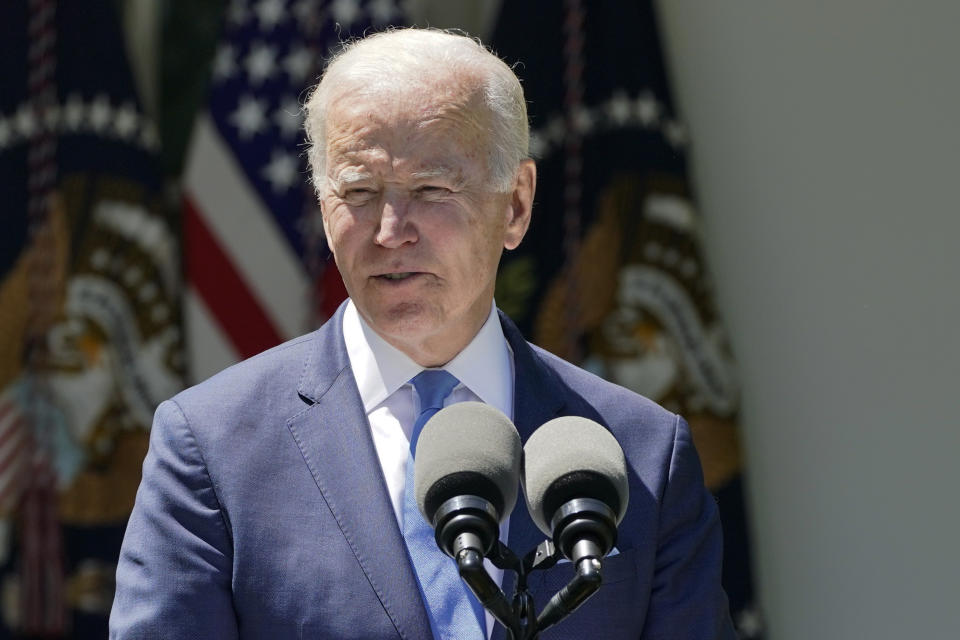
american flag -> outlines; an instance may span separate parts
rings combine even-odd
[[[345,295],[322,239],[318,208],[308,179],[302,125],[302,104],[308,88],[316,82],[322,59],[347,38],[398,22],[401,15],[394,0],[233,0],[227,8],[222,36],[213,63],[210,99],[194,124],[184,181],[184,234],[187,289],[184,311],[192,378],[199,381],[222,368],[315,327]]]

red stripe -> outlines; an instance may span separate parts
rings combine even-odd
[[[0,457],[0,473],[4,472],[9,466],[18,461],[29,441],[29,440],[24,433],[17,442],[15,442],[13,447]]]
[[[283,342],[281,335],[254,294],[248,287],[189,197],[184,196],[184,245],[186,277],[197,291],[236,350],[244,359]]]
[[[320,301],[321,318],[331,318],[339,306],[347,297],[347,292],[341,276],[334,261],[330,258],[324,269],[321,277],[317,279],[315,286],[320,288],[315,293],[315,299]]]
[[[13,437],[24,433],[23,421],[22,416],[16,415],[9,418],[7,421],[7,415],[0,415],[0,451],[6,445],[8,440]]]
[[[24,439],[18,445],[14,453],[16,457],[4,462],[3,468],[0,472],[5,474],[10,471],[8,480],[0,484],[0,513],[7,513],[14,510],[20,500],[27,478],[26,468],[27,464],[26,456],[30,454],[27,450],[28,441]]]

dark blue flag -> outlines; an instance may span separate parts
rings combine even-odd
[[[134,499],[155,405],[181,388],[183,363],[179,322],[179,253],[175,222],[161,207],[157,131],[136,96],[113,1],[64,2],[24,0],[0,3],[0,199],[5,230],[0,263],[0,463],[0,584],[6,603],[0,610],[0,637],[105,638],[120,540]]]
[[[733,618],[743,638],[760,638],[761,627],[754,603],[737,431],[738,391],[734,364],[715,305],[699,237],[699,219],[687,174],[687,132],[675,114],[651,2],[541,1],[504,4],[491,46],[515,67],[524,84],[532,127],[531,150],[538,163],[538,186],[531,229],[520,248],[505,256],[497,286],[497,301],[536,343],[607,378],[651,398],[688,418],[703,464],[707,485],[718,497],[725,536],[723,583],[730,599]]]

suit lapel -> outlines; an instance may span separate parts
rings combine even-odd
[[[556,375],[534,352],[513,323],[506,315],[500,312],[500,318],[504,334],[513,352],[515,373],[514,394],[514,421],[523,443],[544,423],[560,415],[564,408],[566,399],[563,384]],[[525,555],[547,537],[533,523],[524,500],[519,500],[510,517],[508,546],[519,555]],[[505,572],[502,587],[508,598],[512,595],[516,577],[510,572]],[[503,628],[498,625],[493,637],[501,639],[505,637]]]
[[[342,305],[333,318],[315,333],[314,344],[299,383],[298,392],[310,406],[289,420],[288,426],[313,476],[325,502],[336,519],[359,564],[400,636],[410,640],[432,637],[429,621],[379,466],[368,423],[342,338]],[[543,423],[561,414],[565,404],[564,386],[554,373],[532,350],[513,323],[501,311],[500,318],[504,334],[513,352],[515,373],[514,398],[514,421],[523,442]],[[508,545],[519,554],[525,554],[545,539],[532,521],[524,501],[520,500],[511,514]],[[504,593],[512,594],[515,580],[511,572],[505,572],[503,584]],[[504,638],[503,629],[498,625],[493,638]]]
[[[359,564],[400,636],[410,640],[431,637],[430,625],[382,474],[367,419],[347,355],[342,332],[343,305],[337,312],[315,335],[314,345],[298,386],[298,392],[311,406],[287,422],[327,506],[337,521]]]

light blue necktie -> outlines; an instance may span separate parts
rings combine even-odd
[[[443,407],[444,400],[459,382],[454,376],[444,370],[424,370],[411,380],[420,400],[420,413],[415,422],[410,442],[411,450],[407,465],[403,509],[403,533],[427,608],[434,636],[438,640],[486,640],[485,617],[482,607],[459,576],[455,561],[440,550],[435,541],[433,528],[422,516],[416,502],[414,486],[414,468],[413,457],[420,432],[428,420]]]

